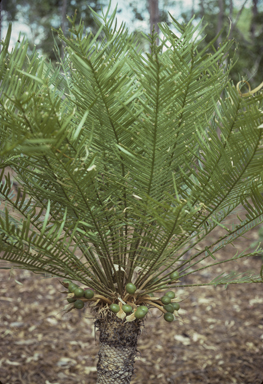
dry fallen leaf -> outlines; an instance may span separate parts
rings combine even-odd
[[[97,371],[97,367],[96,366],[92,366],[90,367],[85,367],[84,371],[86,375],[87,373],[87,375],[91,372],[96,372]]]

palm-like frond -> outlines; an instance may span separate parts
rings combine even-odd
[[[1,95],[0,102],[2,170],[8,166],[16,171],[21,190],[15,198],[12,193],[12,183],[9,177],[2,178],[0,190],[2,205],[0,224],[2,259],[18,267],[81,281],[106,296],[123,292],[126,282],[133,281],[148,292],[153,291],[168,280],[169,271],[180,270],[181,276],[200,269],[197,263],[211,256],[211,263],[202,268],[218,264],[214,259],[214,253],[262,221],[263,205],[261,171],[262,145],[262,94],[247,98],[242,97],[228,80],[228,70],[224,64],[225,56],[232,43],[227,41],[212,55],[199,50],[201,26],[189,24],[183,27],[172,21],[181,34],[177,38],[165,24],[160,27],[164,36],[159,47],[154,44],[154,36],[148,37],[151,48],[151,54],[145,54],[137,48],[135,37],[130,37],[123,24],[118,30],[114,24],[115,12],[111,17],[94,15],[99,29],[96,35],[83,36],[83,26],[72,21],[71,37],[68,39],[58,32],[66,47],[66,56],[60,67],[55,69],[35,53],[28,57],[26,40],[16,46],[12,52],[8,54],[9,29],[0,62]],[[237,225],[229,229],[223,223],[242,204],[248,215]],[[201,242],[218,224],[224,227],[227,234],[204,248]],[[232,276],[211,283],[220,284],[241,281],[252,281]],[[186,256],[187,246],[192,241],[192,255]],[[260,276],[253,276],[253,282],[261,282]],[[233,258],[245,257],[242,253]],[[156,282],[150,279],[158,275]]]

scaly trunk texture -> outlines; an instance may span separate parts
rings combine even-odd
[[[137,339],[140,332],[140,326],[142,322],[138,320],[131,322],[126,322],[120,319],[113,313],[109,312],[105,317],[101,317],[96,320],[95,325],[100,332],[100,341],[99,360],[97,366],[97,384],[129,384],[131,380],[134,370],[134,362],[137,349]]]

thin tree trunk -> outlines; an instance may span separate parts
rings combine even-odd
[[[229,3],[229,16],[232,22],[233,16],[233,0],[230,0]]]
[[[232,38],[232,36],[233,32],[236,27],[240,17],[246,4],[248,0],[245,0],[236,17],[235,21],[232,25],[231,31],[230,33],[230,37],[228,38]],[[244,36],[242,35],[240,31],[239,32],[242,36],[243,40],[245,40]]]
[[[232,38],[233,28],[233,0],[230,0],[229,7],[229,16],[231,24],[231,28],[229,38],[230,39]]]
[[[99,339],[100,343],[99,358],[97,366],[97,384],[129,384],[131,380],[134,370],[134,362],[137,349],[137,339],[140,332],[140,327],[141,321],[137,320],[130,322],[126,322],[120,319],[113,313],[109,312],[104,318],[104,316],[97,319],[95,323],[96,328],[100,331],[100,337]]]
[[[218,2],[219,6],[218,23],[217,24],[217,34],[221,31],[223,24],[224,9],[224,5],[223,0],[219,0]],[[220,35],[217,40],[217,46],[218,48],[221,42],[222,42],[222,38],[221,35]]]
[[[61,26],[63,33],[64,34],[65,34],[65,30],[66,18],[67,0],[63,0],[62,5],[62,21]]]
[[[63,0],[62,5],[62,19],[61,28],[63,32],[64,35],[65,33],[66,17],[67,4],[67,0]],[[62,43],[61,56],[63,60],[64,57],[64,49],[65,43]]]
[[[2,0],[0,0],[0,42],[2,38]],[[1,51],[1,47],[2,47],[0,43],[0,53]]]
[[[194,16],[195,12],[194,13],[195,4],[195,0],[192,0],[192,7],[191,14],[191,18]]]
[[[149,0],[149,4],[150,20],[150,33],[152,33],[154,27],[156,33],[159,35],[159,28],[157,22],[158,24],[160,16],[159,13],[159,9],[158,0]],[[159,40],[157,37],[156,43],[157,45],[159,44]]]
[[[253,5],[252,10],[253,16],[251,26],[250,32],[251,30],[251,37],[253,41],[255,37],[255,28],[256,20],[258,13],[258,0],[253,0]]]
[[[201,0],[200,2],[201,14],[201,18],[203,18],[205,14],[204,4],[204,0]]]

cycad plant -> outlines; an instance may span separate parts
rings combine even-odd
[[[141,53],[135,40],[122,25],[117,29],[115,22],[115,12],[109,17],[109,9],[103,17],[93,13],[98,26],[97,36],[83,34],[83,23],[76,25],[76,15],[71,20],[71,37],[67,38],[57,31],[65,47],[65,58],[54,67],[35,52],[28,54],[26,40],[17,43],[11,54],[8,49],[11,32],[10,26],[3,46],[0,64],[1,94],[0,102],[1,140],[1,193],[0,239],[2,267],[23,268],[37,273],[60,278],[64,289],[67,311],[80,309],[90,304],[100,335],[100,346],[97,383],[129,383],[132,375],[138,334],[149,309],[156,307],[167,322],[175,321],[180,304],[175,290],[183,285],[185,276],[209,267],[258,254],[262,251],[236,253],[225,259],[217,259],[217,252],[263,220],[262,147],[263,126],[262,93],[249,90],[246,94],[228,80],[229,67],[225,67],[225,57],[233,42],[226,41],[216,51],[212,41],[205,49],[199,50],[204,28],[191,22],[181,27],[173,18],[173,25],[178,31],[177,36],[165,25],[159,25],[163,36],[158,47],[155,43],[156,35],[146,36],[152,53]],[[241,276],[234,273],[221,275],[207,285],[246,282],[262,283],[262,275],[249,272]],[[224,235],[205,246],[203,241],[219,225],[225,230]],[[13,191],[11,179],[7,171],[10,167],[16,173],[19,186],[17,194]],[[240,220],[230,227],[224,223],[228,217],[236,217]],[[243,206],[242,218],[236,213]]]

